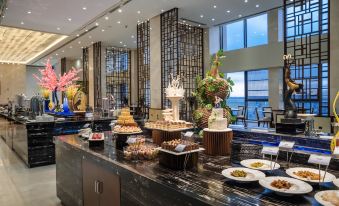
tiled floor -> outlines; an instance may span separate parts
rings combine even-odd
[[[12,152],[0,137],[0,206],[61,206],[60,200],[56,196],[56,188],[55,165],[41,167],[29,169],[13,151]]]

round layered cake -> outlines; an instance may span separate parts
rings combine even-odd
[[[223,108],[213,108],[210,116],[208,120],[208,128],[212,130],[223,130],[227,129],[227,118],[224,118],[223,115]]]

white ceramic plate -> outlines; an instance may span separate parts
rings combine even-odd
[[[259,184],[265,188],[266,188],[275,192],[280,195],[286,195],[284,196],[293,195],[297,195],[306,194],[312,191],[313,190],[312,186],[305,182],[293,178],[278,176],[270,176],[272,177],[267,177],[259,180]],[[276,180],[283,180],[287,181],[292,184],[292,187],[289,189],[279,189],[275,187],[271,186],[271,183]]]
[[[295,168],[290,168],[286,170],[286,173],[290,176],[297,179],[304,181],[315,183],[319,183],[319,180],[312,180],[309,178],[303,178],[293,173],[300,171],[307,171],[312,172],[316,174],[319,174],[319,170],[310,168],[298,167]],[[321,170],[320,173],[321,179],[320,177],[320,182],[324,182],[324,183],[331,182],[335,179],[335,176],[333,174],[326,172],[326,176],[325,173],[325,171]],[[324,176],[324,174],[325,175],[325,179]],[[324,181],[323,180],[324,177]]]
[[[263,178],[265,178],[266,175],[262,172],[257,170],[250,169],[242,167],[235,167],[233,168],[229,168],[222,171],[222,175],[229,179],[234,180],[240,182],[252,182],[257,181]],[[241,170],[247,173],[247,176],[245,177],[235,177],[230,174],[234,171],[236,170]]]
[[[339,187],[339,179],[335,179],[333,182],[334,185],[338,187]]]
[[[248,168],[257,170],[268,171],[274,169],[279,169],[280,167],[280,165],[279,164],[268,160],[260,159],[247,159],[249,160],[244,160],[240,162],[241,165]],[[250,165],[257,162],[260,162],[264,164],[262,167],[259,167],[257,168]]]
[[[314,198],[322,205],[327,206],[337,206],[331,203],[332,202],[325,201],[322,197],[325,193],[329,192],[333,192],[337,193],[338,198],[339,196],[339,190],[328,190],[324,191],[321,191],[315,194]]]

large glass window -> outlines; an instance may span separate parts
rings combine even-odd
[[[230,95],[229,99],[227,99],[227,105],[231,108],[236,108],[239,106],[245,106],[245,72],[236,72],[232,73],[229,73],[225,75],[228,79],[229,77],[233,80],[235,84],[233,87],[233,91]]]
[[[252,120],[256,120],[255,108],[257,108],[259,112],[263,110],[261,108],[269,106],[268,95],[269,95],[268,76],[268,72],[267,68],[262,70],[258,70],[241,72],[229,73],[226,74],[225,77],[229,77],[233,80],[235,84],[233,88],[233,91],[227,101],[227,105],[231,108],[236,108],[239,106],[247,106],[247,119]]]
[[[268,21],[267,14],[265,14],[257,16],[247,19],[247,47],[251,47],[261,45],[267,44],[268,42]]]
[[[252,17],[242,20],[226,24],[221,27],[221,33],[222,49],[226,51],[234,50],[244,48],[250,47],[267,44],[268,42],[268,16],[266,13]]]
[[[228,24],[225,26],[226,30],[226,39],[225,44],[226,42],[226,47],[228,51],[237,49],[244,48],[244,21],[242,20],[240,21]]]
[[[268,97],[269,93],[268,84],[268,70],[263,70],[247,71],[247,97],[248,119],[251,120],[256,120],[256,117],[255,108],[258,108],[259,113],[263,109],[261,108],[269,106]]]

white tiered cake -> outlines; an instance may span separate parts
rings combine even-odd
[[[227,129],[227,118],[224,118],[223,115],[223,108],[213,108],[210,116],[208,120],[208,128],[212,130],[223,130]]]

